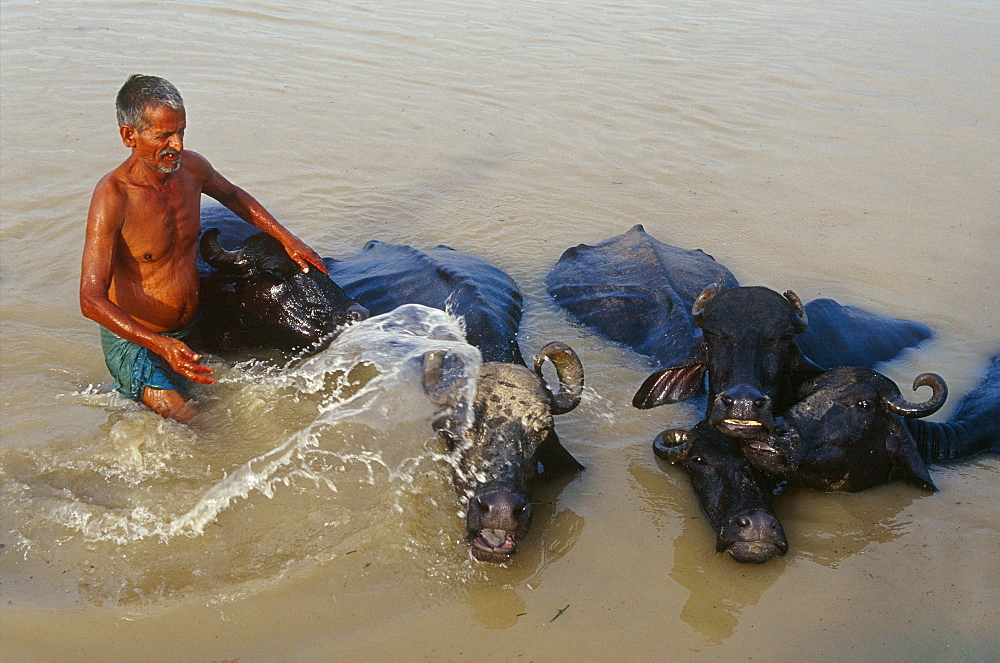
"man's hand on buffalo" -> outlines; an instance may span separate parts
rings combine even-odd
[[[294,235],[289,234],[285,237],[280,238],[282,244],[290,258],[297,263],[304,273],[308,273],[311,267],[314,267],[324,274],[328,275],[328,271],[319,255],[312,249]]]

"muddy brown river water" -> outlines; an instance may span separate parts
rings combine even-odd
[[[820,296],[932,325],[935,338],[880,369],[905,387],[923,370],[943,374],[953,395],[943,420],[1000,349],[1000,75],[1000,11],[991,1],[763,1],[257,2],[89,2],[4,0],[0,12],[0,408],[0,660],[368,660],[377,655],[423,660],[872,660],[995,660],[999,655],[1000,458],[989,456],[931,469],[938,495],[898,483],[850,496],[797,491],[776,500],[791,548],[786,557],[756,567],[714,553],[714,539],[681,472],[654,459],[649,443],[659,430],[696,421],[691,404],[636,411],[628,403],[650,367],[636,355],[602,341],[569,322],[544,293],[543,276],[567,246],[601,241],[638,223],[664,242],[708,251],[746,283],[794,290],[806,301]],[[584,403],[556,423],[561,438],[588,470],[536,489],[533,529],[515,562],[500,568],[469,559],[447,464],[428,427],[432,412],[404,358],[357,359],[382,347],[367,335],[302,364],[271,355],[214,358],[222,383],[198,393],[213,422],[201,431],[166,422],[111,393],[95,326],[80,315],[76,295],[86,210],[95,181],[128,156],[116,133],[113,96],[130,73],[159,74],[179,86],[189,114],[186,147],[202,154],[325,256],[347,257],[372,238],[427,247],[444,243],[488,258],[515,277],[527,298],[521,342],[526,354],[557,338],[577,349],[588,373]]]

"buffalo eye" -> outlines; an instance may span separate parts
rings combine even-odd
[[[444,440],[448,449],[453,450],[460,440],[460,436],[455,431],[448,428],[438,428],[436,431],[440,438]]]
[[[857,406],[862,410],[866,410],[872,407],[872,402],[866,399],[857,402]]]

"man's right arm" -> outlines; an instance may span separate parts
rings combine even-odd
[[[80,289],[80,302],[82,314],[123,338],[148,349],[163,357],[176,372],[195,382],[211,383],[216,381],[207,375],[214,370],[197,362],[202,358],[182,341],[156,333],[140,323],[111,301],[109,297],[116,248],[124,221],[124,195],[115,183],[105,178],[96,187],[89,209],[82,263]]]

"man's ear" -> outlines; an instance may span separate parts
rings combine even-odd
[[[123,144],[130,148],[135,147],[137,132],[134,127],[127,125],[120,125],[119,129]]]

